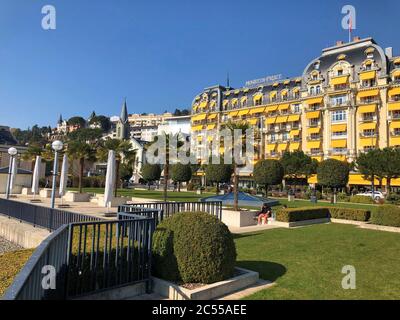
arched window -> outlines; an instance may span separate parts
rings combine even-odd
[[[310,94],[313,95],[315,94],[315,88],[314,87],[310,87]]]
[[[316,94],[320,94],[321,92],[321,88],[322,87],[318,86],[316,88]]]

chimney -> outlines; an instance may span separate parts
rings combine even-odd
[[[385,52],[386,56],[390,59],[393,58],[393,48],[391,47],[387,47],[389,48],[385,48]]]
[[[340,46],[344,44],[344,41],[340,40],[339,40],[337,41],[336,42],[336,46]]]
[[[356,37],[353,37],[353,42],[357,42],[361,40],[362,39],[358,36],[354,36]]]

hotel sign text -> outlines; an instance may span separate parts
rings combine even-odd
[[[245,85],[247,87],[252,87],[262,85],[266,85],[280,80],[284,77],[283,76],[282,74],[276,74],[278,75],[273,75],[258,79],[247,81]]]

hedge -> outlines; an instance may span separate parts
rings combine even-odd
[[[226,225],[221,222],[216,218],[206,213],[196,212],[185,212],[183,213],[178,213],[166,219],[159,224],[153,236],[153,274],[157,277],[167,280],[179,283],[199,283],[208,284],[228,279],[233,276],[236,259],[236,249],[233,237]]]
[[[287,208],[279,210],[276,215],[276,220],[283,222],[295,222],[309,220],[321,219],[325,218],[329,218],[329,209],[321,207],[322,208]]]
[[[372,197],[366,196],[355,195],[350,197],[350,202],[352,203],[369,204],[375,204],[374,198],[373,200]]]
[[[371,222],[373,224],[385,226],[400,227],[400,208],[394,205],[383,205],[372,212]]]
[[[294,222],[327,218],[343,219],[346,220],[361,221],[365,222],[369,220],[371,215],[370,211],[362,209],[342,208],[326,208],[322,207],[318,208],[290,208],[282,209],[277,212],[276,219],[282,222]]]
[[[371,214],[372,213],[368,210],[363,209],[343,208],[329,208],[329,210],[331,218],[358,221],[365,222],[369,221]]]

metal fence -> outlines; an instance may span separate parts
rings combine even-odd
[[[3,297],[4,300],[41,300],[73,298],[125,285],[137,283],[145,283],[148,290],[150,286],[151,264],[151,243],[155,225],[155,221],[159,214],[159,210],[137,210],[140,214],[119,215],[118,220],[107,221],[91,217],[58,210],[54,210],[14,201],[0,199],[0,212],[32,224],[53,228],[59,224],[63,224],[45,240],[39,246],[25,265]]]
[[[97,221],[101,221],[102,219],[86,215],[50,208],[12,200],[0,199],[0,214],[6,215],[8,216],[30,224],[48,229],[50,231],[54,231],[58,229],[63,225],[75,222]]]
[[[208,213],[216,217],[221,220],[222,216],[222,201],[217,201],[213,202],[161,202],[143,203],[139,203],[128,205],[123,205],[118,207],[118,213],[133,213],[138,214],[138,209],[150,209],[157,210],[162,213],[158,215],[158,219],[157,223],[163,219],[171,216],[175,213],[182,212],[197,212],[199,211]]]

